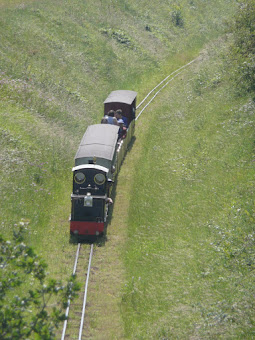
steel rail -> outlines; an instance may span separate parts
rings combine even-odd
[[[79,338],[77,339],[81,340],[82,338],[82,334],[84,321],[86,305],[87,295],[88,286],[90,270],[91,266],[92,259],[93,253],[93,244],[91,244],[91,248],[90,252],[89,263],[88,268],[86,281],[85,286],[84,296],[83,305],[81,321],[79,333]]]
[[[159,93],[162,89],[166,87],[171,81],[183,72],[183,70],[198,59],[198,57],[196,57],[196,58],[181,67],[170,74],[161,81],[157,86],[152,89],[142,101],[138,104],[137,109],[141,106],[150,95],[162,84],[169,78],[172,76],[176,73],[178,73],[173,77],[159,89],[148,103],[143,108],[139,113],[135,120],[138,120],[141,114],[147,107],[152,101]]]
[[[66,331],[67,323],[67,319],[69,314],[70,306],[70,299],[69,297],[67,304],[67,308],[65,313],[66,321],[65,319],[64,324],[62,334],[61,340],[64,340]],[[73,271],[72,275],[74,276],[76,272],[78,260],[80,249],[81,244],[79,242],[78,244],[76,254],[73,270]]]

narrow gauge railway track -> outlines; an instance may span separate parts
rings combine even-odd
[[[79,297],[73,305],[75,309],[69,317],[70,301],[68,299],[68,305],[65,316],[69,320],[65,320],[61,340],[77,339],[81,340],[83,334],[86,305],[89,277],[93,253],[93,243],[90,248],[89,259],[88,258],[88,249],[83,248],[80,243],[78,243],[74,266],[73,271],[73,275],[77,275],[80,277],[86,277],[86,281],[84,291],[80,293]],[[184,70],[198,59],[198,57],[176,70],[163,79],[160,83],[156,85],[138,105],[136,110],[140,110],[139,113],[135,119],[137,121],[143,112],[150,104],[161,91],[172,81],[181,74]],[[87,273],[86,270],[85,264],[88,259]],[[69,326],[67,326],[67,321],[69,321]]]
[[[84,328],[85,313],[88,287],[89,278],[93,253],[93,244],[91,244],[89,248],[87,244],[82,245],[78,242],[77,248],[73,270],[73,275],[77,275],[81,279],[86,277],[86,280],[84,290],[81,290],[78,297],[72,305],[73,309],[69,317],[70,305],[70,298],[68,301],[68,306],[65,313],[66,319],[64,323],[61,339],[62,340],[78,339],[81,340]]]
[[[135,120],[137,121],[140,116],[143,112],[161,91],[172,81],[183,72],[185,68],[186,68],[196,61],[198,57],[188,63],[184,65],[178,69],[174,71],[166,77],[150,91],[142,101],[138,104],[136,110],[140,109],[140,111]]]

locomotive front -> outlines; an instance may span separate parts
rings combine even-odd
[[[72,205],[70,223],[70,233],[79,236],[96,236],[103,233],[107,217],[109,201],[111,201],[109,197],[114,175],[114,165],[116,161],[116,155],[119,126],[98,124],[89,126],[84,135],[75,157],[75,167],[72,169],[73,173],[73,190],[71,196],[71,201]]]
[[[91,164],[81,165],[73,168],[73,192],[71,196],[72,203],[71,220],[71,233],[78,235],[98,235],[104,232],[104,224],[106,221],[108,206],[107,195],[109,185],[108,176],[109,170],[103,166]]]

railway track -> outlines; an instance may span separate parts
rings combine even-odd
[[[166,77],[149,92],[146,96],[138,105],[136,109],[140,110],[135,120],[137,121],[142,113],[162,90],[172,81],[181,74],[184,70],[198,59],[198,57],[174,71]]]
[[[66,340],[77,339],[81,340],[84,333],[84,325],[86,306],[88,286],[90,272],[92,259],[93,255],[93,244],[90,245],[78,243],[77,248],[74,264],[73,271],[72,275],[77,275],[81,279],[86,278],[84,289],[79,292],[79,295],[72,304],[72,310],[70,313],[70,300],[68,300],[68,306],[65,313],[66,319],[64,323],[61,340]]]
[[[73,271],[73,275],[77,275],[79,278],[86,277],[85,287],[83,291],[81,290],[78,298],[75,299],[75,303],[73,302],[72,306],[75,311],[72,311],[69,316],[70,306],[70,300],[68,300],[68,306],[65,314],[67,319],[64,323],[61,340],[68,340],[75,339],[82,340],[82,336],[85,332],[84,331],[84,322],[85,318],[86,304],[90,271],[93,253],[93,243],[89,248],[87,244],[80,245],[82,244],[78,243],[77,248],[74,265]],[[151,90],[143,100],[138,104],[137,109],[139,112],[135,120],[137,121],[143,112],[150,104],[161,91],[172,81],[181,74],[184,70],[198,59],[198,57],[176,70],[170,74],[165,78]],[[88,264],[86,267],[86,263]]]

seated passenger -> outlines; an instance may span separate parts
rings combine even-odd
[[[118,136],[119,140],[127,138],[126,137],[127,129],[124,124],[124,121],[121,119],[119,119],[118,122],[119,127],[120,127],[118,132]]]
[[[122,115],[122,111],[123,110],[120,109],[116,110],[115,116],[119,122],[120,119],[122,119],[126,127],[128,127],[128,121],[126,117]]]
[[[101,124],[108,124],[108,116],[107,115],[105,116],[101,119]]]
[[[110,110],[107,115],[108,115],[108,124],[117,125],[117,120],[114,115],[115,115],[115,112],[112,110]]]

